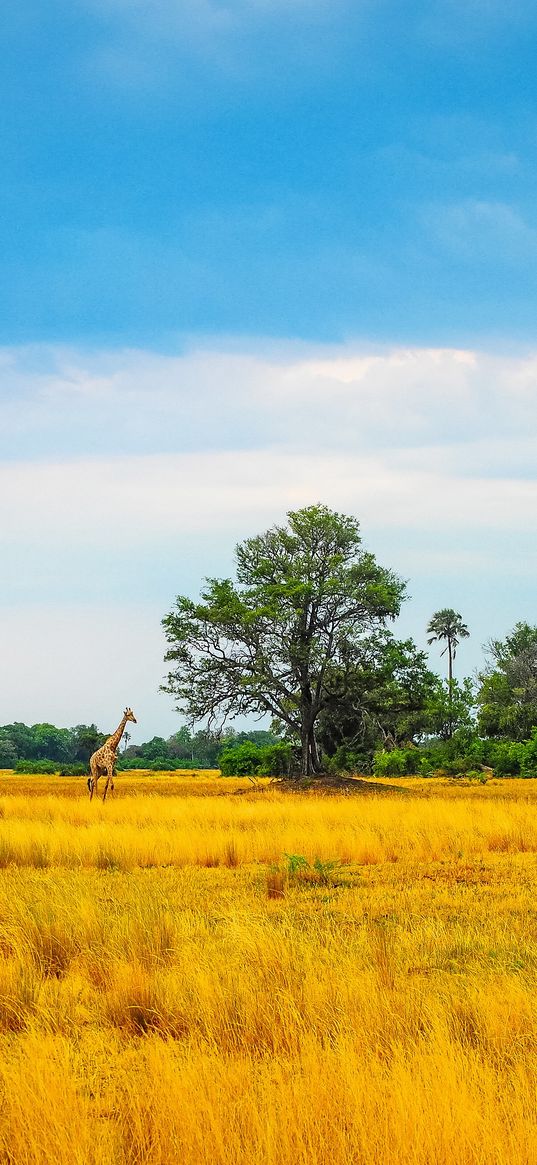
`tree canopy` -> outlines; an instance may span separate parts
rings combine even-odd
[[[443,608],[433,614],[427,626],[428,640],[429,645],[437,641],[445,642],[446,645],[441,653],[442,657],[446,652],[448,656],[448,679],[450,683],[453,677],[453,663],[460,640],[469,637],[469,632],[467,627],[464,623],[460,614],[451,608]]]
[[[178,595],[173,611],[162,620],[169,647],[165,659],[172,664],[165,687],[192,721],[207,719],[210,724],[224,724],[227,718],[247,713],[271,714],[301,740],[301,773],[318,772],[320,764],[316,735],[316,722],[328,699],[335,669],[349,669],[358,660],[363,638],[398,614],[406,586],[394,573],[378,564],[372,554],[363,550],[358,521],[319,504],[288,513],[286,526],[275,526],[236,547],[236,580],[207,578],[199,601]]]
[[[419,651],[412,640],[399,641],[385,628],[376,633],[366,637],[359,643],[352,662],[346,660],[343,666],[333,667],[328,679],[326,699],[319,721],[319,738],[328,755],[333,755],[341,746],[366,753],[381,743],[393,745],[427,731],[426,704],[432,700],[439,682],[437,676],[428,669],[425,652]]]
[[[480,684],[477,697],[479,711],[478,722],[479,730],[485,735],[515,740],[523,740],[530,736],[532,729],[537,726],[537,627],[520,621],[504,640],[492,639],[488,645],[489,664],[479,675]]]

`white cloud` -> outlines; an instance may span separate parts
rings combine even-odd
[[[356,513],[368,529],[428,531],[433,541],[439,528],[454,535],[466,530],[524,532],[536,529],[537,481],[511,477],[469,476],[451,466],[448,459],[436,466],[428,453],[385,457],[259,450],[216,453],[137,456],[51,464],[5,464],[0,470],[0,522],[5,546],[31,547],[40,553],[70,553],[81,547],[90,555],[100,551],[107,557],[129,553],[147,554],[185,535],[208,539],[227,531],[231,539],[282,518],[288,509],[321,500],[335,508]]]
[[[481,448],[483,440],[495,440],[495,460],[489,464],[490,477],[503,472],[503,445],[512,468],[512,443],[518,441],[525,450],[529,438],[537,434],[537,355],[512,356],[451,349],[365,349],[358,346],[336,347],[278,346],[267,342],[256,347],[193,348],[178,356],[131,350],[93,353],[62,349],[25,349],[0,352],[0,445],[6,457],[40,456],[49,461],[91,455],[105,457],[119,453],[149,453],[277,448],[294,452],[348,452],[351,456],[405,449],[420,451],[450,446],[453,460],[458,446],[466,473],[471,472],[471,446]],[[525,451],[521,463],[523,474],[528,471]]]

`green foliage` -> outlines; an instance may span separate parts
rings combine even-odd
[[[373,770],[376,776],[433,775],[438,772],[451,777],[465,776],[471,779],[487,779],[487,773],[491,772],[497,777],[519,777],[528,778],[537,777],[537,728],[526,742],[513,742],[482,738],[463,731],[446,741],[436,740],[412,749],[379,750],[375,755]]]
[[[458,724],[454,706],[456,695],[453,678],[453,663],[460,640],[469,637],[469,632],[459,613],[450,608],[444,608],[435,613],[432,617],[427,628],[429,645],[437,641],[446,643],[441,655],[448,654],[448,671],[447,694],[448,709],[447,724],[444,735],[449,739]]]
[[[54,761],[45,759],[18,760],[15,766],[15,773],[23,773],[52,774],[58,772],[58,765]]]
[[[414,775],[419,771],[420,755],[418,748],[405,749],[401,748],[395,748],[389,751],[385,750],[378,750],[374,755],[373,768],[374,775],[383,777],[394,776]]]
[[[284,854],[287,864],[285,875],[289,884],[304,882],[325,887],[341,885],[339,875],[340,875],[343,863],[338,860],[322,860],[317,857],[311,865],[305,856],[297,854]]]
[[[451,678],[451,672],[452,662],[455,658],[457,648],[461,639],[469,638],[468,628],[464,623],[460,614],[451,608],[443,608],[433,614],[427,627],[429,645],[437,641],[445,641],[446,645],[441,655],[448,654],[449,666],[449,678]]]
[[[81,763],[83,765],[87,766],[91,755],[104,743],[106,736],[98,730],[95,724],[87,725],[81,724],[69,730],[71,739],[70,760]]]
[[[217,765],[206,765],[194,760],[165,756],[149,758],[137,756],[131,756],[128,751],[118,756],[116,766],[116,771],[161,771],[196,770],[202,768],[217,768]]]
[[[71,735],[69,729],[60,729],[49,723],[35,724],[32,729],[35,747],[35,756],[39,759],[50,759],[61,763],[69,759],[71,748]]]
[[[284,854],[287,861],[287,874],[292,878],[309,868],[309,864],[305,856],[296,854]]]
[[[2,756],[2,742],[9,742],[8,754],[11,758],[14,766],[18,760],[34,761],[43,760],[55,761],[57,767],[63,764],[78,763],[87,765],[90,755],[105,741],[105,736],[97,730],[96,726],[79,725],[74,728],[59,728],[47,723],[40,723],[28,726],[19,722],[0,728],[0,760]]]
[[[344,773],[369,775],[372,771],[373,749],[359,748],[354,748],[344,743],[339,745],[333,756],[328,758],[326,762],[326,768],[329,773],[340,774]]]
[[[282,742],[264,747],[249,741],[225,749],[220,755],[219,764],[223,776],[283,776],[288,775],[292,757],[292,748],[290,744]]]
[[[488,646],[490,663],[479,676],[480,684],[477,696],[479,730],[483,735],[521,741],[529,738],[532,731],[537,725],[537,627],[520,621],[504,641],[491,640]]]
[[[429,692],[425,703],[423,721],[423,735],[435,736],[447,742],[455,734],[464,729],[473,732],[475,727],[474,718],[475,696],[473,682],[467,677],[460,683],[455,679],[444,681],[435,676],[435,681]]]
[[[412,640],[398,641],[385,629],[379,629],[375,634],[363,638],[355,651],[354,659],[332,669],[328,678],[326,700],[319,718],[319,740],[325,753],[332,759],[330,768],[334,767],[334,757],[341,757],[341,769],[370,772],[374,750],[388,739],[395,744],[401,739],[408,740],[427,730],[426,710],[440,681],[428,668],[425,653],[418,650]]]
[[[22,758],[22,757],[31,758],[37,755],[33,732],[33,729],[23,723],[15,722],[15,723],[3,726],[3,731],[12,742],[16,750],[17,757]]]
[[[8,734],[6,730],[0,729],[0,769],[10,769],[14,767],[17,761],[17,752],[16,745]]]

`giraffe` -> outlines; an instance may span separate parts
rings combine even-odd
[[[106,781],[103,796],[104,803],[109,786],[114,790],[114,767],[117,754],[117,750],[127,722],[138,723],[131,708],[126,708],[118,728],[90,758],[90,775],[87,780],[90,797],[90,802],[97,789],[99,777],[106,774]]]

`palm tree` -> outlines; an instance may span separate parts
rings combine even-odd
[[[453,663],[460,640],[470,637],[467,627],[463,622],[461,615],[452,609],[444,608],[434,614],[428,624],[427,629],[429,646],[436,641],[446,641],[446,646],[441,653],[442,656],[448,653],[448,678],[450,686],[453,678]]]
[[[470,634],[459,613],[449,608],[445,608],[434,613],[427,626],[428,640],[429,645],[437,641],[446,641],[446,645],[440,656],[448,654],[448,688],[450,709],[452,702],[453,664],[456,654],[456,650],[461,639],[468,638]],[[450,717],[450,736],[451,734],[451,715]]]

